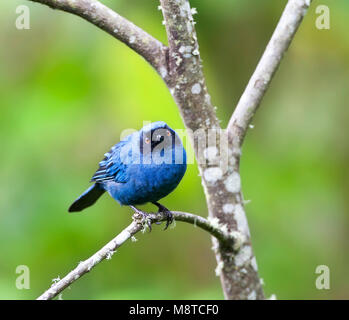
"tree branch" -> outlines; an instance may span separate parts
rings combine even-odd
[[[37,298],[37,300],[47,300],[52,299],[77,280],[105,259],[110,259],[117,249],[124,243],[140,231],[145,231],[148,225],[143,221],[141,217],[136,214],[133,217],[133,222],[112,240],[88,259],[82,262],[73,270],[60,280],[53,284],[50,288]],[[180,221],[189,223],[199,227],[218,239],[221,243],[236,247],[238,250],[239,240],[235,238],[235,234],[230,234],[218,225],[200,216],[183,212],[172,212],[175,221]],[[152,224],[158,222],[164,221],[167,219],[165,214],[159,213],[149,213],[149,219]]]
[[[220,125],[211,101],[202,69],[198,43],[192,11],[188,0],[160,0],[165,25],[168,39],[169,51],[169,76],[164,79],[179,109],[186,128],[194,132],[199,129],[219,129]],[[193,139],[192,143],[194,147]]]
[[[168,48],[143,30],[98,1],[94,0],[28,0],[30,1],[44,4],[54,9],[58,9],[79,16],[107,32],[115,38],[121,41],[139,54],[153,66],[158,73],[163,74],[167,67],[167,54]]]
[[[188,0],[160,0],[168,36],[169,52],[170,80],[167,84],[177,104],[186,127],[196,133],[203,131],[207,135],[206,152],[213,150],[213,154],[202,161],[204,155],[200,153],[199,143],[195,136],[190,138],[195,151],[201,176],[209,213],[209,217],[231,233],[237,234],[242,243],[238,254],[232,246],[224,246],[213,237],[213,243],[217,264],[216,274],[220,276],[223,292],[226,299],[246,299],[251,296],[257,299],[265,299],[257,268],[256,260],[253,253],[249,230],[242,200],[239,170],[239,162],[235,155],[228,150],[232,147],[228,145],[227,133],[221,129],[220,125],[210,98],[202,68],[193,15],[196,11],[191,9]],[[209,134],[214,130],[215,134],[210,140]]]
[[[235,140],[236,147],[240,148],[242,144],[249,125],[263,98],[279,65],[306,13],[310,5],[312,0],[289,0],[286,6],[278,24],[267,46],[265,51],[258,64],[256,69],[251,78],[229,122],[227,129],[231,138]]]

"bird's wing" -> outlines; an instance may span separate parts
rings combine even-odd
[[[127,182],[129,178],[126,172],[127,166],[127,161],[125,161],[125,148],[127,148],[127,141],[121,141],[113,147],[109,152],[105,154],[105,158],[99,163],[99,168],[93,176],[91,180],[98,183],[110,181],[114,181],[119,183],[123,183]]]

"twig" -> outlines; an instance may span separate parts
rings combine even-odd
[[[166,57],[167,47],[146,32],[98,1],[94,0],[28,0],[30,1],[44,4],[54,9],[58,9],[64,11],[77,15],[102,29],[117,39],[124,43],[144,58],[161,74],[167,67]]]
[[[126,228],[121,232],[112,240],[88,259],[82,262],[80,262],[78,266],[63,278],[55,283],[37,299],[40,300],[47,300],[52,299],[77,280],[105,259],[110,259],[117,249],[124,243],[133,236],[144,229],[146,225],[134,214],[133,219],[134,221]],[[182,212],[172,212],[173,216],[176,221],[181,221],[197,225],[202,229],[209,232],[223,244],[230,241],[233,246],[235,240],[234,235],[229,235],[218,227],[211,224],[207,219],[193,214]],[[154,223],[166,220],[166,215],[159,213],[150,213],[149,216],[151,223]]]
[[[227,129],[231,138],[235,139],[236,147],[240,148],[242,144],[249,125],[264,96],[279,65],[307,11],[310,5],[312,0],[289,0],[286,6],[278,24],[255,71],[252,76],[229,122]]]

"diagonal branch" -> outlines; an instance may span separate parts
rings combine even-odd
[[[80,17],[90,22],[124,43],[139,54],[153,66],[157,72],[161,74],[167,67],[166,59],[167,53],[167,47],[146,32],[98,1],[94,0],[28,0],[30,1],[44,4],[54,9],[57,9],[71,13]]]
[[[63,278],[54,284],[37,299],[40,300],[47,300],[52,299],[77,280],[105,259],[110,259],[118,248],[129,239],[139,232],[145,230],[145,224],[141,217],[134,215],[133,218],[134,221],[126,228],[121,232],[112,240],[88,259],[82,262],[80,262],[78,266]],[[172,212],[174,220],[189,223],[199,227],[218,239],[222,244],[227,243],[230,245],[234,246],[238,245],[238,239],[235,240],[235,235],[227,233],[225,230],[220,228],[219,224],[215,224],[204,218],[193,214],[182,212]],[[166,215],[161,213],[150,213],[149,216],[150,222],[153,223],[164,221],[167,219]]]
[[[237,148],[240,148],[242,144],[249,125],[262,100],[281,61],[295,35],[297,30],[303,19],[310,5],[312,0],[289,0],[277,26],[256,69],[239,101],[237,106],[230,120],[227,128],[230,137],[234,139]]]

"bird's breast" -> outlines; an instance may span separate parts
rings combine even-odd
[[[128,181],[124,183],[109,183],[106,189],[112,196],[115,199],[124,205],[134,205],[157,201],[171,193],[177,186],[185,174],[186,168],[186,156],[185,151],[182,147],[182,159],[175,159],[173,156],[171,161],[168,161],[164,158],[158,162],[153,157],[149,164],[144,161],[137,163],[128,164],[125,175],[128,177]]]

